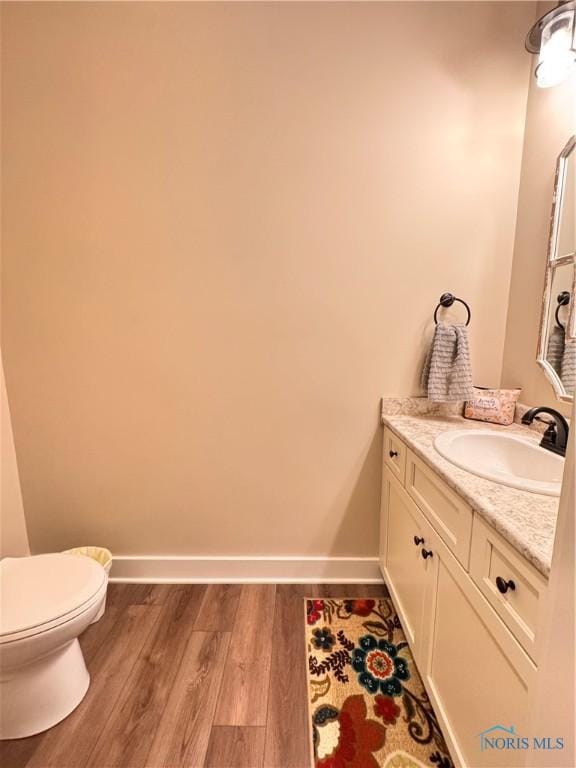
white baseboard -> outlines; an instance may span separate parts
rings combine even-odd
[[[365,584],[383,582],[377,558],[331,557],[285,557],[265,556],[248,558],[244,557],[180,556],[114,556],[110,581],[130,583],[360,583]]]

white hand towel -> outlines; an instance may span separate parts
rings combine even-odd
[[[474,393],[467,331],[466,327],[461,325],[445,325],[441,323],[436,326],[431,346],[425,364],[422,376],[422,384],[430,400],[436,402],[445,402],[460,401],[471,399]]]

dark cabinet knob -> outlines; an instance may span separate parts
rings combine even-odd
[[[501,594],[506,594],[508,590],[515,591],[515,583],[511,579],[507,581],[501,577],[499,575],[496,579],[496,584],[498,589]]]
[[[393,450],[390,450],[389,453],[390,458],[394,458],[398,456],[398,452]]]
[[[429,550],[423,549],[422,549],[421,553],[423,558],[426,559],[433,556],[433,552]]]
[[[413,541],[414,539],[414,544],[417,546],[421,544],[424,544],[424,537],[414,536]]]

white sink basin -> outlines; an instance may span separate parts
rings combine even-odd
[[[559,497],[560,493],[564,462],[563,458],[540,447],[538,441],[516,435],[486,430],[450,430],[438,435],[434,442],[435,449],[446,459],[455,465],[476,475],[517,489]]]

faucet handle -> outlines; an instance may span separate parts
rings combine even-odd
[[[539,416],[535,416],[533,420],[546,425],[551,426],[556,426],[556,422],[553,418],[552,420]]]
[[[558,440],[558,435],[557,424],[554,422],[546,422],[545,420],[541,420],[548,425],[543,435],[541,443],[542,447],[550,446],[556,447]]]

